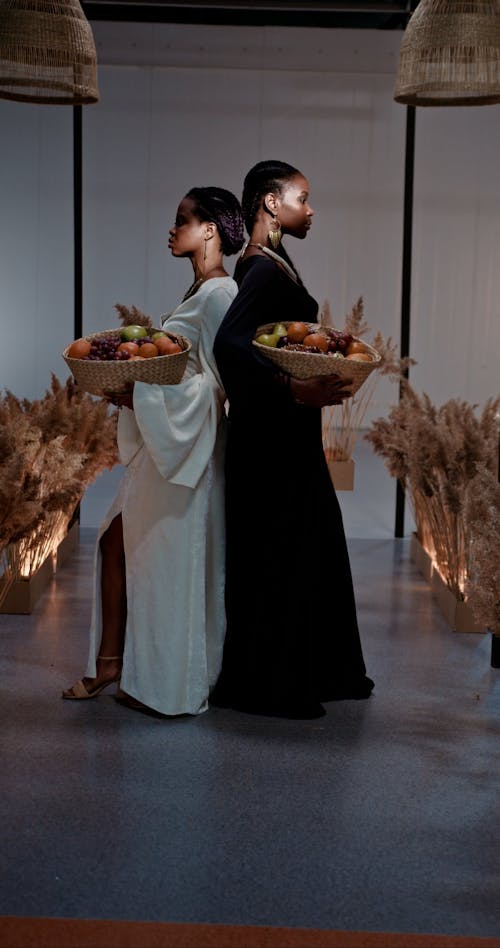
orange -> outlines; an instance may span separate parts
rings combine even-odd
[[[313,332],[315,333],[310,333],[303,338],[302,344],[306,346],[311,346],[319,348],[322,352],[326,353],[328,350],[328,341],[327,336],[322,333],[318,332]]]
[[[131,342],[122,342],[118,347],[118,351],[123,351],[128,352],[130,356],[137,355],[139,352],[139,347],[137,343]]]
[[[360,352],[349,353],[345,358],[352,361],[362,361],[369,362],[374,361],[372,357],[369,353],[358,351]]]
[[[150,358],[158,356],[159,353],[156,345],[152,343],[144,343],[139,350],[140,356],[143,358]]]
[[[309,331],[307,325],[302,322],[296,321],[290,323],[287,327],[287,340],[292,343],[301,343]]]
[[[91,343],[83,338],[74,341],[70,346],[67,353],[68,357],[73,358],[82,359],[89,355],[91,348]]]
[[[349,345],[346,350],[346,355],[350,355],[354,353],[367,353],[367,348],[365,344],[359,340],[354,339]]]
[[[181,346],[170,338],[166,336],[162,337],[157,337],[155,340],[155,345],[158,351],[158,355],[167,355],[176,353],[182,351]]]

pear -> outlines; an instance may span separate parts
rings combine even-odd
[[[262,333],[255,339],[259,343],[271,347],[276,347],[278,342],[281,337],[278,333]]]

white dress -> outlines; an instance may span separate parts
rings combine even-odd
[[[209,689],[214,685],[220,670],[225,629],[224,588],[224,562],[225,548],[223,459],[225,418],[223,409],[225,398],[213,355],[213,342],[220,323],[237,292],[237,285],[230,277],[211,279],[202,284],[195,295],[181,303],[162,325],[189,338],[192,345],[183,381],[176,385],[134,383],[134,411],[122,408],[118,424],[118,446],[125,471],[116,496],[100,528],[95,557],[94,597],[87,676],[95,677],[102,632],[100,539],[116,515],[122,514],[126,566],[127,616],[121,688],[149,707],[167,715],[196,714],[206,710]]]

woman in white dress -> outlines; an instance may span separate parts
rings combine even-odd
[[[223,466],[225,397],[213,355],[213,340],[238,287],[223,268],[223,255],[235,254],[243,245],[243,224],[238,200],[224,188],[193,188],[180,203],[168,243],[173,256],[191,259],[195,280],[181,303],[162,325],[189,338],[192,347],[182,382],[165,386],[136,382],[130,395],[113,400],[122,407],[118,425],[118,442],[121,459],[126,468],[117,494],[100,529],[95,555],[95,590],[86,676],[62,694],[65,699],[92,699],[113,682],[119,682],[118,700],[133,707],[166,715],[197,714],[206,710],[209,690],[215,683],[221,666],[225,624],[224,595],[224,497]]]

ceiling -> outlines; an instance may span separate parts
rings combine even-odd
[[[81,0],[82,9],[89,20],[227,25],[316,27],[350,29],[404,30],[411,12],[417,7],[418,0],[378,0],[371,2],[364,0],[348,0],[333,2],[329,0],[240,0],[157,0]]]

